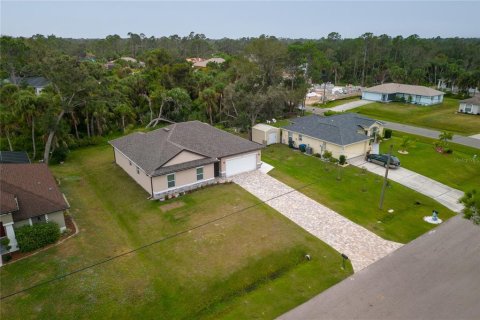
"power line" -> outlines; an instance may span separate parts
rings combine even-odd
[[[33,289],[68,277],[81,272],[95,267],[117,259],[135,252],[165,241],[169,240],[216,222],[227,218],[231,216],[245,211],[270,201],[310,186],[319,181],[317,180],[313,182],[291,190],[263,201],[258,202],[254,204],[222,216],[220,217],[195,226],[191,228],[164,237],[149,243],[128,251],[122,253],[97,262],[53,278],[36,284],[14,292],[1,297],[0,296],[0,301],[8,298]]]

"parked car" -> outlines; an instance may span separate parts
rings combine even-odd
[[[387,165],[389,155],[387,154],[369,154],[366,159],[368,162],[372,162],[383,166],[386,167]],[[400,162],[398,158],[394,156],[390,156],[390,168],[396,168],[400,166]]]

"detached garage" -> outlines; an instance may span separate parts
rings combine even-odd
[[[267,145],[278,143],[280,143],[280,128],[278,128],[265,124],[256,124],[252,129],[252,141],[256,142],[260,144]]]

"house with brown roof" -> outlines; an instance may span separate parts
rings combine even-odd
[[[110,141],[114,152],[115,162],[153,198],[162,199],[170,195],[177,195],[204,185],[214,183],[219,177],[230,177],[237,174],[254,170],[260,167],[262,145],[239,137],[199,121],[190,121],[188,122],[178,123],[146,133],[138,132]]]
[[[467,99],[463,100],[460,101],[460,103],[458,111],[461,113],[471,114],[480,115],[480,95]]]
[[[444,93],[434,89],[423,86],[392,83],[387,83],[364,89],[362,92],[362,99],[366,100],[382,102],[388,102],[402,100],[409,103],[427,106],[442,103]]]
[[[15,234],[15,228],[29,224],[44,223],[52,221],[57,223],[62,231],[66,229],[64,216],[64,212],[69,206],[64,196],[59,189],[53,176],[49,170],[47,165],[42,163],[26,164],[0,164],[0,238],[7,237],[10,239],[10,252],[18,250]]]

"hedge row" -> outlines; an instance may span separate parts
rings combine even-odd
[[[60,232],[58,224],[54,222],[49,222],[47,223],[42,223],[31,225],[33,226],[27,225],[15,229],[16,238],[17,240],[20,252],[27,252],[32,251],[45,246],[49,244],[55,243],[60,237]]]

